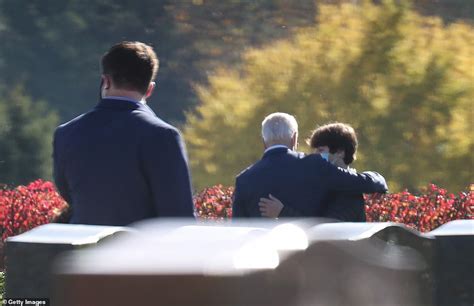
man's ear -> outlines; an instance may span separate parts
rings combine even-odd
[[[146,92],[145,97],[146,98],[150,97],[153,93],[156,86],[156,83],[154,82],[150,82],[150,83]]]
[[[103,85],[102,84],[103,88],[104,89],[110,89],[111,85],[111,80],[110,76],[103,74],[101,77],[101,81]]]
[[[299,133],[295,132],[292,137],[292,145],[295,151],[297,149],[298,145],[298,134]]]

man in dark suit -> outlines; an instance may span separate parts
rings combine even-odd
[[[298,132],[297,122],[293,116],[282,113],[275,113],[266,117],[262,124],[262,135],[265,147],[265,151],[262,159],[239,174],[236,179],[233,206],[233,217],[262,217],[258,204],[261,198],[267,197],[271,194],[282,201],[287,206],[296,210],[305,216],[311,217],[322,216],[325,209],[323,202],[331,192],[337,191],[342,192],[365,193],[386,192],[388,188],[383,177],[375,172],[356,173],[345,169],[339,168],[329,163],[318,154],[305,156],[301,153],[296,152]],[[291,211],[286,212],[284,208],[279,216],[292,216]]]
[[[330,123],[317,128],[312,134],[308,142],[315,154],[320,154],[332,164],[341,168],[347,169],[355,173],[355,170],[348,167],[355,160],[358,143],[357,137],[355,131],[350,125],[341,123]],[[340,192],[331,192],[323,201],[324,212],[322,216],[327,218],[334,219],[345,222],[365,222],[366,218],[364,206],[365,204],[362,193]],[[304,215],[288,205],[283,211],[284,205],[280,200],[273,196],[270,198],[261,198],[259,205],[263,216],[273,218],[279,217],[282,213],[288,216],[300,217]]]
[[[102,58],[101,100],[94,109],[57,128],[54,138],[54,177],[58,189],[72,209],[71,223],[107,225],[126,225],[139,220],[155,217],[193,217],[193,208],[190,178],[184,144],[179,131],[156,116],[146,104],[146,99],[152,94],[158,66],[157,56],[151,47],[139,42],[123,42],[113,46]]]

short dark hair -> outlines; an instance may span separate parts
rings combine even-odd
[[[157,56],[152,47],[140,42],[134,42],[124,41],[111,47],[111,49],[103,55],[101,63],[102,65],[102,73],[110,76],[115,86],[122,89],[135,90],[145,94],[149,85],[155,78],[158,70],[159,64]]]
[[[356,134],[354,130],[350,125],[342,123],[330,123],[322,126],[313,131],[312,136],[308,139],[308,143],[313,149],[322,146],[328,146],[331,154],[341,150],[345,151],[344,161],[347,165],[353,162],[355,158],[355,154],[357,150],[358,142]]]

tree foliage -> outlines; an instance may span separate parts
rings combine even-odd
[[[103,0],[99,1],[81,0],[36,0],[28,1],[0,0],[0,36],[5,43],[0,46],[0,84],[12,89],[17,84],[25,84],[25,94],[31,97],[31,101],[45,101],[60,114],[62,123],[93,107],[97,102],[99,82],[99,61],[102,54],[113,44],[123,40],[139,40],[154,45],[160,59],[160,70],[157,77],[157,90],[148,103],[165,120],[174,122],[184,120],[183,112],[197,102],[192,86],[193,82],[205,83],[208,71],[212,69],[213,63],[223,62],[228,64],[235,63],[244,48],[289,35],[294,28],[314,23],[314,0],[305,0],[292,3],[285,0],[226,1],[210,0],[203,1],[189,0],[178,1],[162,0]],[[24,182],[44,176],[50,164],[48,159],[39,172],[30,168],[30,164],[16,162],[31,153],[18,151],[23,147],[17,146],[24,140],[10,138],[18,136],[9,130],[9,142],[13,147],[3,149],[10,154],[18,154],[18,157],[0,155],[3,165],[0,169],[0,182]],[[49,135],[45,134],[42,144],[36,143],[40,149],[51,145]],[[5,103],[9,103],[10,97],[0,97]],[[8,116],[4,111],[0,110],[0,116]],[[19,124],[12,122],[14,130]],[[6,126],[6,122],[0,121],[0,125]],[[45,159],[38,156],[38,162]],[[50,133],[47,128],[43,133]]]
[[[45,103],[36,101],[34,103],[31,98],[27,96],[22,88],[17,86],[0,99],[0,183],[11,185],[25,184],[40,178],[51,179],[51,170],[52,138],[53,132],[58,123],[58,117],[56,112],[49,110]]]
[[[315,6],[313,0],[305,0],[294,2],[283,0],[228,1],[212,0],[201,1],[193,0],[174,1],[166,0],[103,0],[99,1],[83,0],[36,0],[28,1],[0,0],[0,13],[4,18],[4,27],[0,26],[0,36],[9,43],[0,47],[0,60],[5,63],[0,68],[0,80],[6,84],[28,83],[28,90],[32,97],[48,101],[66,121],[90,108],[96,101],[99,83],[99,58],[113,44],[123,40],[139,40],[154,45],[160,59],[160,70],[157,81],[157,93],[150,98],[150,105],[158,109],[161,116],[168,120],[184,120],[183,111],[197,103],[191,83],[196,82],[204,83],[215,62],[235,63],[244,48],[257,45],[272,39],[285,37],[291,33],[292,29],[314,23]]]
[[[380,172],[387,178],[392,191],[405,187],[414,189],[431,181],[457,192],[473,179],[472,169],[474,144],[472,121],[472,102],[474,98],[472,44],[474,33],[472,26],[460,21],[445,26],[439,18],[419,16],[405,1],[387,1],[378,6],[366,1],[362,4],[320,5],[317,26],[302,29],[292,40],[282,40],[260,49],[249,50],[243,56],[242,70],[222,67],[209,79],[209,86],[199,86],[197,90],[201,103],[194,112],[188,113],[185,135],[188,144],[195,185],[199,188],[219,183],[232,184],[236,174],[262,156],[260,125],[265,115],[278,111],[295,114],[300,126],[300,136],[305,137],[318,125],[333,121],[349,122],[358,132],[360,146],[358,159],[353,166],[361,170],[372,169]]]
[[[0,0],[0,36],[5,43],[0,46],[0,82],[9,86],[21,83],[28,84],[28,94],[35,100],[44,100],[57,109],[64,122],[90,108],[95,103],[99,82],[99,58],[112,44],[122,40],[140,40],[154,45],[160,58],[161,64],[158,80],[157,93],[150,98],[150,104],[167,120],[183,122],[183,112],[198,104],[198,100],[192,88],[193,83],[205,84],[208,76],[217,65],[238,65],[241,52],[247,48],[254,47],[292,35],[295,29],[313,25],[319,3],[361,2],[352,0],[234,0],[230,1],[212,0],[143,0],[139,1],[125,0],[32,0],[26,1]],[[417,9],[425,14],[437,14],[450,21],[460,18],[472,20],[472,8],[468,0],[421,0],[415,2]]]

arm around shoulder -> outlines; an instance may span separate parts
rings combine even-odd
[[[326,162],[324,166],[324,171],[328,184],[329,188],[335,191],[343,191],[359,193],[384,193],[388,191],[388,187],[383,176],[382,176],[376,172],[371,172],[371,171],[360,173],[337,167]]]
[[[366,171],[361,174],[368,176],[374,184],[375,190],[373,193],[384,193],[388,192],[388,186],[384,177],[380,174],[376,172],[372,171]]]

